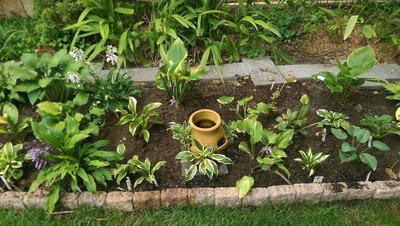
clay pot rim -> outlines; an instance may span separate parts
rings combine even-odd
[[[215,111],[210,109],[200,109],[191,114],[191,115],[189,118],[189,124],[192,128],[193,129],[203,132],[209,132],[215,130],[221,126],[222,122],[220,115]],[[214,114],[217,116],[217,120],[215,123],[217,124],[212,127],[208,128],[202,128],[197,126],[193,123],[193,119],[196,115],[206,112]]]

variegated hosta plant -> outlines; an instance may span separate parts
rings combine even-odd
[[[129,130],[132,136],[136,136],[138,129],[140,134],[144,139],[148,143],[150,136],[149,128],[154,124],[161,124],[162,122],[158,113],[154,110],[161,106],[161,103],[157,102],[150,103],[143,108],[142,114],[138,114],[137,109],[137,100],[133,97],[129,97],[128,110],[129,108],[130,113],[125,110],[117,110],[118,113],[119,111],[122,115],[117,125],[123,125],[129,123]]]
[[[328,155],[323,155],[322,152],[315,154],[312,153],[312,149],[310,147],[307,152],[305,152],[301,150],[299,152],[301,156],[301,158],[297,158],[293,160],[297,162],[298,162],[302,165],[302,169],[308,171],[309,173],[309,177],[315,174],[316,170],[315,169],[316,165],[320,164],[324,161],[330,156]]]
[[[0,150],[0,174],[2,177],[3,175],[6,180],[11,181],[11,179],[15,179],[16,180],[20,178],[23,174],[22,165],[23,167],[24,157],[20,152],[21,151],[23,146],[22,144],[12,145],[12,143],[6,143]]]
[[[347,127],[351,124],[347,121],[348,117],[345,114],[337,112],[329,111],[325,109],[318,109],[316,112],[318,116],[322,117],[323,119],[316,125],[319,127],[326,127],[335,128],[337,129],[341,127],[345,129],[347,129]]]
[[[134,182],[134,189],[139,185],[145,180],[153,184],[158,187],[157,181],[155,177],[155,173],[167,162],[161,161],[157,163],[151,168],[151,163],[147,157],[144,162],[140,161],[138,155],[134,155],[126,164],[117,164],[117,168],[113,172],[115,177],[118,184],[120,184],[121,180],[125,178],[129,174],[134,174],[134,175],[138,174],[139,178]],[[121,149],[125,150],[125,146],[121,143],[116,150]]]
[[[183,162],[188,162],[194,164],[190,166],[190,168],[185,170],[185,181],[189,181],[192,180],[198,171],[202,174],[208,176],[211,181],[213,177],[218,175],[218,167],[217,162],[223,164],[228,165],[234,163],[231,159],[222,154],[215,154],[215,150],[212,147],[204,146],[198,141],[194,139],[194,143],[196,148],[197,148],[197,152],[185,151],[181,152],[175,157]]]

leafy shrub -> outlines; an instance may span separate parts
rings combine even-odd
[[[13,179],[17,180],[18,179],[23,175],[23,171],[22,168],[24,161],[24,157],[23,153],[21,153],[23,146],[22,144],[13,145],[12,143],[6,143],[0,150],[0,175],[7,179],[6,180],[10,181]]]
[[[3,108],[2,116],[0,116],[0,134],[5,134],[9,135],[11,139],[15,142],[21,143],[23,142],[23,138],[22,133],[28,126],[29,128],[29,124],[28,122],[32,119],[30,118],[25,118],[20,121],[19,118],[19,113],[17,107],[10,103],[6,104]]]
[[[305,170],[307,170],[309,173],[309,177],[315,174],[316,170],[315,169],[316,165],[320,164],[324,161],[330,156],[328,155],[322,155],[322,152],[315,154],[312,153],[312,149],[310,147],[307,152],[305,152],[301,150],[299,152],[301,156],[301,158],[297,158],[293,160],[297,162],[298,162],[302,165],[302,169]]]
[[[392,116],[386,114],[379,116],[366,115],[361,121],[360,120],[361,125],[368,126],[371,132],[371,136],[374,138],[379,139],[389,134],[395,134],[400,135],[400,129],[395,127],[397,126],[392,122],[393,118]]]
[[[186,122],[181,123],[183,124],[174,123],[176,122],[173,122],[169,123],[169,130],[171,130],[173,134],[173,137],[171,138],[178,140],[181,144],[185,150],[189,150],[189,149],[193,142],[193,137],[191,134],[191,129],[190,125]]]
[[[296,133],[301,133],[299,134],[306,135],[307,133],[308,132],[300,127],[308,120],[304,117],[308,111],[310,107],[309,96],[305,94],[301,97],[300,101],[302,105],[300,110],[292,112],[290,109],[287,109],[287,112],[276,118],[276,122],[278,122],[279,123],[275,126],[278,130],[282,131],[288,129],[294,129]]]

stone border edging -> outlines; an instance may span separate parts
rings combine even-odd
[[[318,183],[305,183],[290,185],[284,185],[270,186],[265,188],[261,187],[253,188],[243,199],[239,199],[238,190],[234,187],[200,188],[172,188],[154,191],[124,192],[120,191],[104,192],[99,191],[97,195],[94,195],[89,192],[83,192],[79,194],[69,193],[62,193],[58,204],[60,209],[67,210],[72,210],[81,206],[99,207],[130,212],[135,210],[188,205],[202,205],[225,206],[233,207],[258,206],[269,203],[306,202],[316,203],[325,202],[330,202],[339,200],[374,199],[386,199],[400,197],[400,181],[392,181],[387,181],[363,182],[347,183],[341,182],[316,184]],[[43,208],[45,199],[48,192],[39,190],[29,194],[25,192],[14,192],[12,191],[0,193],[0,208],[24,209],[34,207],[39,208]]]

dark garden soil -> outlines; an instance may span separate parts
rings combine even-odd
[[[165,125],[151,127],[151,137],[148,144],[140,139],[131,137],[127,126],[111,126],[102,130],[101,136],[112,141],[111,148],[115,148],[121,141],[127,146],[126,159],[130,158],[134,155],[138,155],[141,159],[148,158],[154,163],[161,161],[167,162],[156,175],[160,188],[183,187],[216,187],[235,186],[235,181],[246,175],[252,175],[255,179],[255,186],[264,186],[284,184],[287,183],[274,173],[261,171],[252,172],[256,164],[250,161],[247,155],[238,149],[239,139],[230,145],[224,153],[234,161],[233,165],[229,166],[229,174],[220,176],[211,181],[205,176],[197,176],[192,181],[185,183],[181,171],[181,164],[174,158],[180,150],[180,145],[178,141],[172,139],[172,134],[168,129],[167,122],[174,122],[181,123],[188,120],[189,116],[195,111],[204,108],[212,109],[218,112],[224,121],[235,120],[235,114],[229,110],[227,106],[220,106],[216,99],[223,95],[232,95],[236,86],[233,81],[226,81],[224,85],[204,81],[199,83],[187,97],[185,102],[179,108],[169,107],[164,93],[152,85],[142,86],[143,91],[137,98],[141,106],[156,101],[164,101],[159,111]],[[386,93],[381,90],[376,91],[364,90],[353,94],[347,102],[340,103],[334,100],[324,86],[313,81],[292,83],[284,88],[278,100],[278,111],[260,118],[265,127],[273,127],[275,118],[288,108],[292,110],[298,110],[300,104],[299,100],[302,94],[308,94],[311,102],[307,125],[321,120],[314,111],[321,108],[344,113],[348,116],[351,123],[358,125],[365,113],[376,114],[394,113],[395,103],[385,99]],[[285,164],[292,174],[290,181],[294,183],[313,182],[293,159],[299,157],[298,150],[306,150],[311,146],[314,152],[322,152],[331,156],[317,169],[317,175],[324,175],[324,182],[344,181],[345,182],[365,180],[370,170],[367,166],[359,162],[341,163],[338,154],[341,144],[333,135],[328,135],[326,142],[322,142],[320,138],[315,135],[320,129],[313,127],[308,130],[310,135],[305,137],[296,137],[292,145],[286,150],[288,155]],[[385,172],[385,168],[389,167],[400,157],[397,153],[400,149],[400,137],[388,136],[383,140],[392,148],[391,152],[384,153],[373,151],[378,160],[378,169],[371,174],[370,180],[385,180],[390,179]],[[250,79],[242,79],[236,87],[236,98],[241,98],[253,95],[257,102],[262,101],[268,103],[272,92],[270,86],[260,87],[255,87]],[[137,189],[142,190],[156,189],[153,185],[144,184]],[[109,120],[117,123],[117,118],[110,114]],[[274,90],[279,87],[275,86]]]

